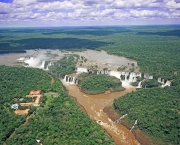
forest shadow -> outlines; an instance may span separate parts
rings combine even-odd
[[[41,33],[45,35],[58,34],[63,33],[69,35],[86,35],[99,36],[103,36],[112,35],[118,33],[123,33],[128,32],[131,30],[121,29],[123,28],[119,29],[121,28],[115,29],[117,28],[113,29],[110,29],[110,30],[99,28],[100,29],[89,28],[87,29],[74,29],[68,30],[62,31],[64,30],[52,32],[47,32]]]
[[[173,36],[180,37],[180,30],[169,30],[171,31],[159,32],[139,32],[136,34],[141,35],[154,35],[167,36]]]
[[[13,42],[18,43],[24,45],[19,48],[24,49],[35,49],[39,48],[46,49],[64,49],[81,48],[79,49],[84,48],[93,49],[105,46],[106,45],[111,44],[113,43],[109,43],[100,41],[94,41],[86,39],[70,38],[29,38],[31,39],[26,39],[16,40]]]

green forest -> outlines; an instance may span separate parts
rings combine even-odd
[[[167,88],[159,89],[158,88],[146,89],[140,90],[133,93],[127,94],[124,96],[120,98],[114,100],[114,106],[116,110],[118,110],[121,115],[123,115],[127,113],[128,115],[125,119],[125,120],[129,125],[133,126],[135,120],[138,119],[138,122],[137,127],[143,131],[146,132],[154,139],[163,141],[165,143],[177,145],[180,144],[180,98],[180,94],[173,90],[178,88],[173,88],[165,87]]]
[[[57,76],[62,77],[60,78],[64,78],[65,75],[70,74],[74,72],[75,72],[76,64],[79,58],[79,56],[77,55],[68,55],[70,56],[65,56],[61,59],[55,62],[54,65],[50,66],[49,68],[51,72]]]
[[[180,26],[135,26],[127,27],[120,27],[78,27],[66,29],[60,28],[20,28],[0,28],[0,53],[20,52],[24,52],[28,49],[40,49],[38,48],[47,49],[87,49],[104,50],[111,54],[123,56],[137,60],[140,67],[142,73],[150,73],[151,75],[163,77],[166,79],[173,79],[175,74],[180,68],[180,63],[179,65],[180,57],[179,58],[180,50],[180,39],[179,41],[180,33]]]
[[[88,94],[97,94],[104,93],[109,90],[113,92],[114,91],[121,91],[125,89],[122,86],[122,84],[119,79],[118,79],[114,77],[108,76],[104,74],[94,75],[85,74],[81,74],[78,78],[80,83],[79,82],[79,86],[81,90],[82,91]]]
[[[28,49],[37,49],[41,48],[48,49],[69,49],[76,49],[80,50],[87,49],[104,50],[111,54],[122,56],[136,60],[140,68],[141,73],[148,73],[153,76],[155,80],[159,77],[172,82],[172,86],[170,87],[160,88],[156,81],[145,81],[143,85],[150,88],[140,89],[135,92],[126,95],[114,101],[114,107],[122,116],[124,112],[129,114],[125,121],[132,125],[135,120],[138,119],[138,123],[136,127],[149,134],[151,137],[164,142],[164,144],[180,144],[179,110],[180,94],[180,36],[180,26],[154,26],[104,27],[79,27],[66,29],[60,28],[41,28],[28,28],[0,29],[0,53],[19,52],[24,52]],[[5,100],[8,99],[10,102],[16,93],[16,97],[24,95],[34,86],[37,85],[29,83],[29,85],[24,81],[16,81],[17,73],[12,73],[11,70],[9,76],[14,76],[15,81],[7,78],[5,85],[0,84],[3,90],[0,95],[1,97],[6,99],[1,99],[1,111],[8,110],[4,116],[5,121],[2,122],[0,129],[8,129],[5,131],[1,132],[3,141],[9,136],[14,129],[25,121],[24,116],[14,116],[11,109],[7,109],[9,105]],[[56,68],[54,68],[54,72],[59,72],[63,76],[74,71],[74,58],[67,57],[60,68],[58,62]],[[14,137],[17,137],[9,140],[9,144],[15,144],[15,142],[22,142],[21,135],[18,136],[18,130],[24,139],[26,136],[25,132],[30,132],[31,128],[29,125],[27,129],[22,131],[18,128]],[[36,120],[30,119],[27,125],[32,124],[32,129],[37,130],[33,126],[37,120],[44,119],[46,117],[36,118],[39,115],[35,115]],[[64,140],[69,132],[67,130],[65,135],[61,134],[61,140],[65,144],[70,144]],[[42,84],[44,85],[40,89],[46,91],[49,87],[48,82]],[[52,133],[58,131],[51,129],[51,134],[45,135],[58,139]],[[55,88],[59,86],[56,83],[56,87],[52,87],[48,90],[58,92]],[[42,133],[49,128],[44,126],[44,128],[38,128]],[[9,89],[5,86],[12,83],[19,87],[12,88],[13,85],[9,85]],[[76,134],[71,143],[76,141],[80,141],[80,138],[76,139]],[[99,140],[94,143],[98,144],[102,141],[106,140],[98,138]],[[50,121],[52,118],[51,114],[47,114]],[[18,88],[22,86],[26,88],[22,90]],[[34,138],[31,133],[31,137],[26,140]],[[25,78],[26,82],[32,81]],[[51,108],[60,107],[58,106],[51,106]],[[10,122],[6,121],[9,116]],[[111,142],[108,137],[107,136],[107,141]],[[70,68],[65,68],[67,64]],[[0,77],[1,81],[5,77]],[[59,100],[64,98],[58,97]],[[46,81],[46,79],[42,79],[42,81]],[[36,75],[32,73],[31,76]],[[14,123],[11,122],[15,119]],[[71,61],[67,61],[68,58]],[[21,76],[25,74],[24,72]]]
[[[65,88],[60,81],[60,80],[55,77],[50,76],[47,72],[38,69],[21,67],[14,67],[0,66],[0,100],[1,106],[0,113],[1,117],[0,124],[0,144],[6,143],[8,145],[18,145],[23,144],[28,145],[37,144],[36,140],[39,139],[44,144],[54,145],[67,144],[85,144],[89,145],[96,144],[104,144],[109,145],[114,143],[110,137],[96,122],[90,120],[86,113],[82,112],[76,104],[68,95]],[[13,98],[21,98],[27,94],[33,89],[35,90],[40,89],[46,95],[43,97],[41,105],[36,109],[36,113],[30,116],[27,123],[25,123],[26,117],[27,116],[15,115],[13,110],[11,109],[11,105],[13,102]],[[58,96],[50,95],[54,93],[47,93],[49,92],[53,92],[59,95]],[[10,137],[10,136],[14,131],[14,135]]]

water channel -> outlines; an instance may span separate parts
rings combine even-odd
[[[67,88],[69,95],[75,97],[78,103],[84,107],[87,113],[90,117],[92,120],[96,120],[98,124],[102,126],[110,135],[113,139],[118,145],[137,145],[139,144],[137,140],[135,138],[132,132],[131,132],[126,128],[122,125],[114,122],[108,117],[106,113],[103,112],[104,107],[110,106],[113,104],[113,100],[127,93],[129,93],[133,91],[135,91],[135,87],[129,86],[131,85],[126,84],[123,86],[126,86],[126,90],[125,91],[109,93],[107,94],[89,95],[84,93],[80,91],[77,85],[69,84],[63,82],[64,86]]]

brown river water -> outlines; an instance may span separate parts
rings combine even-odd
[[[131,132],[126,128],[122,125],[114,122],[109,118],[107,114],[103,112],[104,107],[110,106],[113,104],[113,100],[125,94],[130,92],[135,91],[135,88],[131,86],[126,84],[126,86],[128,86],[125,91],[109,93],[110,94],[104,94],[92,95],[86,94],[80,91],[78,87],[78,86],[72,84],[68,84],[64,82],[63,83],[66,88],[67,88],[69,95],[75,97],[78,103],[83,106],[87,113],[90,117],[92,120],[96,120],[99,125],[106,130],[109,135],[110,133],[110,135],[116,143],[116,144],[121,145],[136,145],[140,144],[135,138],[135,137],[132,132]]]

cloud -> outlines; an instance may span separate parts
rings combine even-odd
[[[36,0],[13,0],[13,3],[16,5],[28,5],[36,3]]]
[[[155,10],[157,11],[143,10],[139,11],[135,10],[131,10],[130,13],[132,17],[137,17],[141,18],[148,17],[167,17],[170,15],[168,13],[159,11]]]
[[[167,8],[174,9],[179,9],[180,7],[180,3],[177,2],[173,0],[169,0],[171,1],[167,1],[166,4]]]
[[[41,22],[46,25],[63,25],[63,24],[68,25],[74,25],[72,24],[79,25],[104,24],[111,23],[118,24],[123,21],[129,22],[131,24],[133,20],[137,19],[139,20],[143,19],[143,21],[149,21],[149,19],[154,19],[156,23],[159,19],[163,24],[163,20],[169,19],[169,21],[172,19],[176,19],[176,22],[179,23],[180,16],[179,12],[180,6],[180,0],[121,0],[14,0],[9,3],[4,3],[0,2],[0,18],[1,23],[0,25],[4,23],[5,21],[13,23],[15,21],[24,24],[25,20],[29,22],[28,24],[32,24],[36,25],[37,23]],[[52,24],[52,20],[54,23]]]

